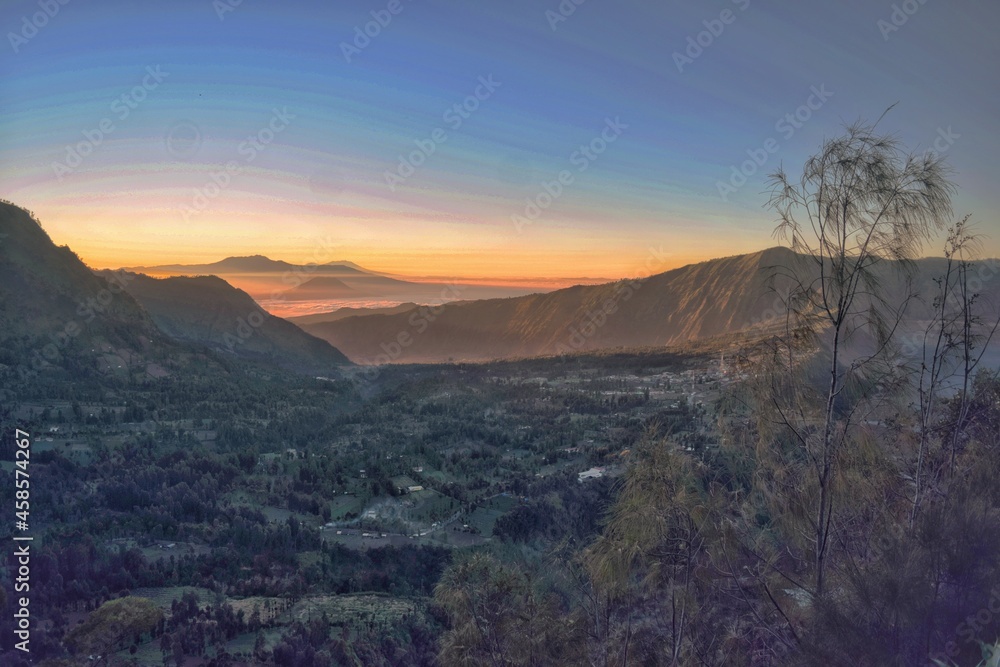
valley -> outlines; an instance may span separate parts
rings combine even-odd
[[[171,634],[202,655],[247,655],[279,646],[294,623],[322,619],[343,631],[356,655],[388,621],[409,630],[399,647],[413,657],[434,647],[420,645],[415,628],[437,626],[431,603],[432,583],[456,550],[496,543],[531,545],[534,550],[554,540],[587,541],[599,530],[601,512],[638,439],[669,431],[685,451],[710,453],[717,445],[712,406],[731,378],[718,359],[680,354],[647,353],[617,357],[450,366],[386,367],[371,375],[348,369],[332,379],[308,379],[274,373],[240,380],[205,377],[147,379],[109,389],[77,384],[72,401],[45,393],[44,385],[23,384],[2,420],[31,432],[36,504],[33,523],[44,553],[61,560],[71,552],[84,579],[39,580],[36,612],[51,620],[54,633],[114,590],[154,599],[170,617]],[[138,643],[136,656],[159,656],[158,643]],[[11,450],[0,450],[1,469],[12,471]],[[225,613],[211,632],[204,623]]]

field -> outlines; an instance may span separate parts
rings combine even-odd
[[[503,513],[499,511],[478,507],[470,514],[466,520],[467,524],[477,530],[479,535],[487,537],[492,535],[493,528],[496,522]]]
[[[363,501],[355,495],[342,495],[335,496],[330,500],[331,514],[332,520],[337,521],[345,520],[348,513],[358,515],[363,509]]]
[[[179,601],[187,592],[193,592],[198,596],[199,606],[204,606],[207,602],[213,598],[214,594],[208,589],[190,586],[179,586],[177,587],[151,588],[139,588],[131,591],[131,595],[137,597],[147,598],[162,609],[169,611],[173,601]]]
[[[410,519],[415,522],[430,524],[447,517],[455,508],[455,502],[450,498],[430,488],[407,495],[409,499],[414,502],[414,507],[410,513]]]
[[[294,606],[290,613],[292,619],[302,621],[321,617],[325,614],[331,625],[338,625],[373,622],[379,624],[391,623],[404,616],[415,613],[421,608],[417,601],[411,599],[369,594],[361,595],[318,596],[305,599]]]
[[[226,644],[226,651],[231,654],[252,654],[256,640],[256,633],[244,633],[234,638]],[[280,639],[283,631],[282,628],[268,628],[261,631],[265,639],[265,645],[267,649],[271,649]]]
[[[489,499],[467,516],[464,520],[469,526],[476,529],[480,535],[488,539],[492,534],[494,526],[499,518],[511,510],[519,504],[518,498],[505,494],[500,494]]]

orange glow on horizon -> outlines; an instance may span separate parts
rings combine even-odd
[[[540,261],[535,258],[520,258],[483,266],[490,260],[485,257],[475,259],[447,258],[429,253],[423,256],[415,255],[404,261],[359,253],[332,259],[328,262],[350,261],[371,272],[409,281],[435,283],[459,280],[472,284],[518,287],[541,287],[557,289],[578,284],[597,284],[669,271],[683,266],[713,259],[712,256],[679,256],[657,264],[654,271],[645,270],[643,260],[637,256],[630,261],[599,259],[584,263],[587,268],[582,268],[576,257],[560,258],[550,257]],[[96,270],[141,267],[211,264],[233,256],[262,255],[276,261],[283,261],[296,265],[306,265],[313,261],[308,256],[296,257],[288,254],[270,253],[266,249],[192,254],[144,255],[92,252],[70,243],[70,247],[89,266]],[[166,277],[177,274],[168,272],[150,271],[152,277]],[[544,274],[538,273],[542,267],[548,271]]]
[[[222,217],[206,213],[189,221],[180,220],[176,211],[154,197],[137,210],[134,203],[81,200],[72,196],[35,211],[56,245],[67,245],[86,263],[95,269],[173,265],[212,264],[228,257],[258,255],[299,265],[350,261],[370,271],[417,282],[463,281],[467,283],[550,289],[557,289],[575,284],[604,282],[659,273],[693,263],[763,249],[760,239],[734,225],[720,233],[704,234],[705,225],[685,224],[679,232],[658,222],[638,237],[623,238],[613,225],[575,229],[556,222],[536,225],[518,234],[507,221],[479,220],[475,234],[450,222],[376,213],[341,217],[309,211],[288,211],[270,200],[252,211],[231,211]]]
[[[649,251],[630,248],[595,250],[575,248],[552,252],[545,248],[507,249],[480,251],[476,249],[450,249],[446,252],[385,247],[379,250],[369,245],[343,246],[322,256],[292,247],[269,244],[245,243],[240,239],[193,249],[194,243],[170,246],[151,243],[124,243],[112,246],[85,236],[76,237],[50,232],[56,245],[67,245],[89,266],[96,269],[212,264],[228,257],[262,255],[274,260],[300,265],[350,261],[372,272],[418,282],[436,282],[459,280],[480,284],[561,288],[576,284],[592,284],[659,273],[717,257],[756,251],[762,248],[737,248],[697,253],[671,253],[666,257],[652,257]]]

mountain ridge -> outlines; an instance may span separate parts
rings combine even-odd
[[[77,378],[108,374],[161,377],[196,364],[199,368],[224,370],[226,356],[283,367],[297,372],[321,370],[350,363],[338,350],[294,325],[264,312],[249,295],[216,277],[156,280],[147,276],[121,271],[93,271],[68,246],[56,246],[40,223],[30,213],[12,203],[0,204],[0,370],[22,377],[25,372],[55,372]]]
[[[647,277],[622,280],[601,285],[579,285],[541,294],[447,304],[434,308],[426,306],[400,313],[355,314],[332,321],[302,321],[303,329],[330,342],[357,363],[433,363],[455,361],[473,362],[629,348],[674,346],[753,331],[766,332],[781,324],[784,311],[782,297],[793,284],[786,269],[796,266],[809,271],[809,259],[779,245],[756,252],[698,262]],[[934,279],[943,259],[927,258],[915,261],[915,283],[908,287],[887,268],[884,280],[894,303],[902,303],[909,292],[926,295],[934,294]],[[913,321],[930,316],[927,304],[915,300],[908,315]],[[986,299],[1000,304],[1000,281],[987,282]]]
[[[282,260],[274,260],[264,255],[256,254],[245,256],[230,256],[216,262],[201,264],[175,264],[148,266],[123,267],[124,270],[137,273],[179,273],[187,275],[212,275],[216,273],[279,273],[300,271],[361,274],[382,275],[348,261],[319,264],[298,265]]]
[[[161,331],[177,340],[203,345],[218,352],[236,355],[251,361],[261,361],[278,365],[290,370],[315,371],[349,363],[346,357],[330,344],[307,333],[292,323],[267,313],[250,295],[216,276],[182,276],[157,278],[141,274],[128,274],[130,278],[125,289],[145,308]]]
[[[9,202],[0,202],[0,363],[10,368],[33,372],[67,372],[76,377],[144,370],[153,376],[166,373],[165,366],[191,355],[191,351],[178,346],[159,330],[148,314],[124,288],[127,278],[117,273],[97,276],[68,246],[56,246],[40,223],[27,211]]]

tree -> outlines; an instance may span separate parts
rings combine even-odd
[[[475,554],[446,570],[435,590],[435,601],[445,609],[451,621],[451,629],[442,636],[439,658],[441,664],[491,667],[538,666],[582,663],[584,658],[584,643],[580,640],[578,627],[566,621],[554,596],[543,594],[536,590],[533,581],[517,567],[504,564],[487,554]]]
[[[266,661],[268,656],[267,643],[264,633],[258,629],[255,639],[252,654],[255,660],[262,663]]]
[[[776,344],[772,361],[780,365],[768,393],[777,422],[792,438],[807,461],[817,492],[807,519],[810,525],[815,595],[822,598],[838,500],[836,487],[842,450],[861,413],[884,388],[879,385],[892,378],[888,364],[892,335],[904,311],[909,295],[894,299],[883,288],[888,273],[908,270],[914,257],[950,214],[950,197],[954,187],[940,156],[906,154],[895,137],[877,133],[877,124],[858,122],[847,127],[843,136],[825,141],[819,153],[806,161],[801,178],[794,180],[780,167],[771,177],[772,195],[768,205],[780,215],[776,232],[796,253],[779,272],[792,283],[787,295],[787,328]],[[823,339],[824,389],[814,390],[804,372],[803,340],[817,341]],[[847,345],[864,336],[867,350],[850,358]]]
[[[702,664],[712,664],[702,653],[700,634],[715,635],[707,609],[711,595],[709,584],[698,575],[709,569],[708,543],[715,538],[710,527],[719,518],[712,508],[695,463],[682,452],[671,451],[677,446],[669,441],[647,438],[635,447],[632,462],[607,517],[604,531],[584,555],[596,595],[587,596],[593,623],[592,633],[605,664],[644,664],[656,660],[671,665],[687,664],[696,655],[702,654]],[[622,628],[610,627],[613,622]]]
[[[953,470],[960,437],[965,435],[965,427],[968,420],[973,378],[999,325],[999,319],[983,334],[984,324],[977,305],[980,295],[971,289],[969,275],[972,264],[970,257],[979,247],[979,238],[971,232],[967,216],[950,228],[944,249],[945,261],[943,274],[935,279],[937,290],[931,305],[932,315],[919,343],[920,365],[917,375],[917,414],[919,426],[915,467],[913,474],[913,497],[910,519],[911,529],[919,513],[926,487],[936,484],[936,472]],[[944,391],[956,388],[954,420],[943,420],[938,413]],[[935,454],[948,458],[944,465],[939,461],[928,461]],[[932,444],[940,444],[938,451],[930,451]]]

